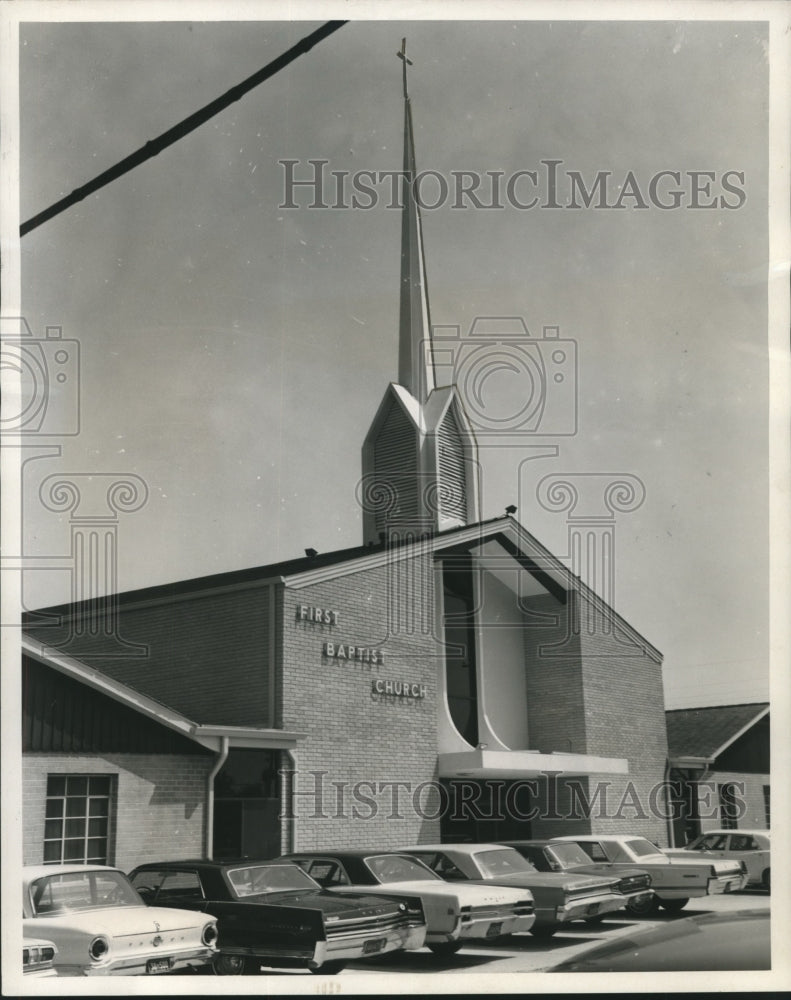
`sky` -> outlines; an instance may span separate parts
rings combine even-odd
[[[432,320],[475,345],[475,317],[522,317],[546,364],[543,327],[556,327],[576,351],[576,434],[555,434],[564,423],[549,385],[545,426],[481,438],[482,517],[498,516],[513,502],[523,525],[561,558],[567,556],[567,514],[543,508],[535,490],[548,474],[629,474],[641,482],[646,498],[636,510],[617,515],[614,605],[663,654],[667,708],[768,699],[769,628],[768,413],[768,24],[760,21],[517,21],[353,21],[173,147],[25,236],[21,242],[23,313],[37,339],[53,324],[79,346],[79,380],[53,396],[52,419],[79,409],[80,434],[54,437],[61,454],[26,463],[23,480],[25,556],[56,557],[69,552],[69,517],[44,508],[38,489],[54,473],[135,473],[148,487],[144,505],[118,517],[117,589],[126,590],[253,566],[361,543],[363,526],[355,497],[362,442],[388,382],[397,378],[400,218],[381,185],[373,208],[311,208],[304,187],[286,209],[284,160],[296,160],[295,175],[310,177],[309,159],[327,160],[326,171],[398,171],[402,156],[401,38],[406,35],[418,168],[454,182],[455,172],[536,172],[536,192],[523,175],[513,200],[548,199],[545,161],[558,161],[557,207],[456,207],[427,181],[423,224]],[[317,27],[320,22],[169,22],[25,24],[20,27],[21,219],[29,218],[241,81]],[[25,604],[30,609],[71,599],[67,571],[36,569],[25,573]],[[606,170],[609,205],[630,186],[619,208],[570,207],[570,173],[590,186]],[[663,170],[679,172],[679,208],[662,209],[649,196],[651,180]],[[504,412],[525,388],[502,370],[489,384]],[[676,186],[664,176],[657,201]]]

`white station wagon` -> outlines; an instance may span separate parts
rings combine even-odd
[[[212,963],[216,954],[217,929],[215,917],[184,910],[147,906],[122,872],[107,866],[75,865],[37,865],[23,868],[23,938],[25,942],[43,938],[53,942],[56,947],[53,964],[59,976],[94,976],[159,974]]]

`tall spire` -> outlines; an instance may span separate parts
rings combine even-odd
[[[399,347],[399,384],[408,390],[420,403],[424,403],[435,386],[433,363],[430,347],[431,329],[421,218],[414,182],[417,175],[411,108],[407,84],[407,65],[413,65],[406,55],[406,40],[402,39],[401,51],[396,54],[403,62],[404,128],[404,159],[401,185],[403,210],[402,221]]]
[[[437,388],[430,340],[431,330],[420,212],[415,193],[416,166],[411,110],[407,84],[407,64],[405,39],[398,55],[403,61],[404,127],[404,165],[401,183],[402,227],[398,382],[389,384],[364,442],[362,458],[363,474],[357,493],[363,509],[363,531],[366,544],[384,539],[399,543],[475,522],[478,518],[479,496],[477,449],[474,434],[455,385]]]

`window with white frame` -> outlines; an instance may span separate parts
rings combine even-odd
[[[47,781],[44,845],[44,864],[81,863],[110,864],[110,823],[114,781],[112,775],[81,775],[49,774]]]

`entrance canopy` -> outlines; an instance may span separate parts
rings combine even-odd
[[[622,758],[601,757],[583,754],[558,752],[548,753],[526,750],[490,750],[481,747],[467,751],[438,754],[439,777],[444,778],[455,778],[468,777],[480,779],[497,778],[514,779],[532,777],[561,772],[565,775],[616,774],[629,774],[628,761]]]

